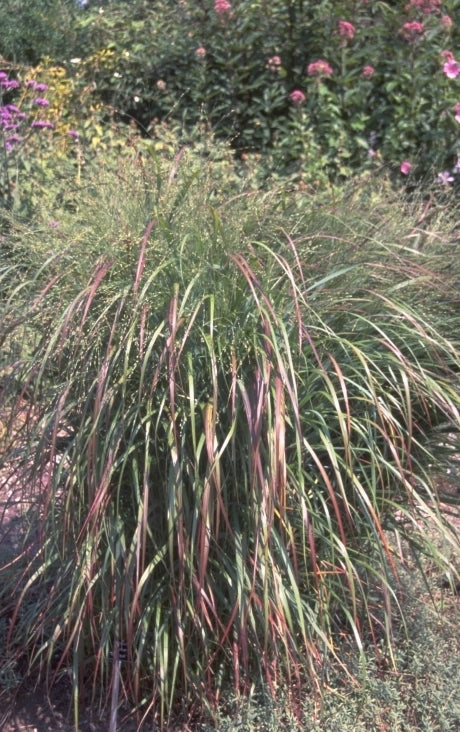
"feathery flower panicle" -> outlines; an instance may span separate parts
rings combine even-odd
[[[327,61],[320,59],[318,61],[310,63],[307,67],[307,75],[314,77],[325,76],[329,76],[333,74],[333,70]]]

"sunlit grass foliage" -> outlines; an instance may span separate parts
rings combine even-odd
[[[340,200],[305,199],[292,192],[220,196],[185,151],[171,164],[137,161],[114,175],[101,172],[87,187],[75,193],[58,226],[10,226],[4,258],[0,326],[2,349],[2,411],[11,415],[20,398],[28,411],[27,429],[4,441],[4,466],[20,459],[23,490],[34,493],[34,513],[22,556],[1,568],[0,609],[9,622],[3,655],[53,681],[68,670],[76,704],[85,692],[102,705],[119,668],[111,657],[120,643],[127,643],[127,660],[121,667],[124,695],[146,716],[164,724],[181,709],[193,714],[217,704],[224,689],[246,694],[259,682],[274,693],[281,683],[312,693],[322,689],[341,634],[350,634],[359,657],[365,644],[384,644],[392,664],[392,617],[398,609],[396,556],[391,531],[418,552],[437,553],[425,529],[427,522],[441,527],[449,549],[435,558],[447,567],[459,543],[438,508],[439,497],[428,470],[459,428],[458,267],[452,253],[455,205],[436,208],[420,200],[403,210],[372,185],[344,193]]]

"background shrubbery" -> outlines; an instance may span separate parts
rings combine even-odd
[[[400,178],[400,164],[406,161],[412,162],[411,178],[432,177],[444,172],[457,176],[460,91],[456,65],[449,79],[443,68],[460,44],[459,1],[442,2],[415,0],[404,3],[308,2],[239,0],[233,4],[185,1],[166,3],[149,0],[79,4],[71,1],[23,3],[7,0],[1,7],[2,35],[0,51],[9,62],[41,64],[50,56],[67,70],[77,95],[82,95],[81,123],[89,139],[100,138],[91,128],[91,110],[103,103],[106,116],[137,124],[142,132],[155,138],[159,124],[180,125],[182,140],[194,140],[204,126],[230,145],[247,166],[258,168],[259,177],[293,175],[308,185],[343,179],[357,172],[387,164]],[[32,43],[18,39],[19,20],[28,28],[38,26]],[[323,59],[330,67],[331,74],[317,74],[311,65]],[[30,14],[38,14],[38,25],[30,23]],[[87,106],[89,90],[94,104]]]

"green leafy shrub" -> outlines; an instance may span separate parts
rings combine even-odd
[[[56,62],[64,60],[71,52],[72,44],[76,42],[75,13],[79,10],[75,0],[2,0],[0,7],[0,26],[2,30],[0,41],[0,63],[2,57],[15,64],[22,65],[35,65],[39,63],[46,57],[52,56]]]
[[[392,658],[391,618],[398,604],[392,581],[397,568],[387,532],[407,540],[414,553],[436,554],[425,524],[438,525],[453,550],[458,540],[439,510],[439,496],[428,474],[450,434],[458,432],[460,354],[451,334],[459,331],[455,304],[458,271],[448,236],[457,212],[453,205],[429,224],[428,244],[413,245],[423,221],[421,208],[402,211],[369,186],[326,205],[289,194],[219,196],[191,150],[184,150],[172,163],[136,158],[131,168],[121,165],[116,175],[101,168],[58,228],[12,226],[7,238],[21,268],[16,275],[10,260],[5,266],[0,333],[4,347],[14,342],[15,358],[4,367],[28,397],[30,422],[4,460],[22,451],[24,489],[37,495],[35,527],[13,572],[8,564],[0,591],[0,607],[9,620],[6,658],[25,658],[31,670],[52,680],[68,668],[76,701],[89,688],[101,704],[114,679],[110,654],[126,642],[128,661],[121,669],[126,695],[142,714],[164,726],[183,710],[192,715],[217,704],[225,688],[245,695],[260,682],[274,694],[281,680],[300,693],[319,691],[332,658],[340,663],[337,639],[349,633],[360,656],[365,641],[384,644]],[[4,408],[14,409],[15,395],[0,393]],[[437,561],[450,567],[448,555],[437,555]],[[18,356],[22,336],[28,346]]]

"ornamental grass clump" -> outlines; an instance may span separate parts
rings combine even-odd
[[[455,212],[431,223],[427,244],[415,246],[414,233],[423,228],[421,209],[406,212],[366,190],[334,203],[312,206],[279,193],[218,198],[211,181],[202,180],[190,152],[183,151],[170,168],[145,162],[112,177],[103,173],[82,193],[73,217],[54,228],[11,231],[12,249],[22,261],[18,272],[5,264],[6,297],[2,300],[1,340],[15,355],[1,367],[19,390],[1,393],[2,409],[12,411],[21,396],[31,417],[4,454],[5,467],[15,456],[16,477],[34,498],[22,554],[1,568],[0,609],[6,623],[1,658],[53,683],[64,676],[71,681],[77,723],[82,696],[103,708],[114,688],[145,718],[166,729],[173,718],[196,718],[217,706],[225,690],[248,695],[259,683],[275,694],[282,685],[289,687],[291,703],[324,688],[332,659],[340,663],[339,637],[353,639],[358,657],[366,646],[384,644],[392,664],[392,618],[398,607],[398,560],[392,538],[405,539],[415,556],[425,551],[450,570],[458,539],[442,515],[429,469],[459,427],[458,375],[460,368],[455,286],[459,273],[448,236]],[[426,526],[435,524],[444,533],[448,550],[439,556],[429,538]],[[118,201],[118,219],[103,227],[110,198]],[[120,646],[127,660],[117,660]]]

